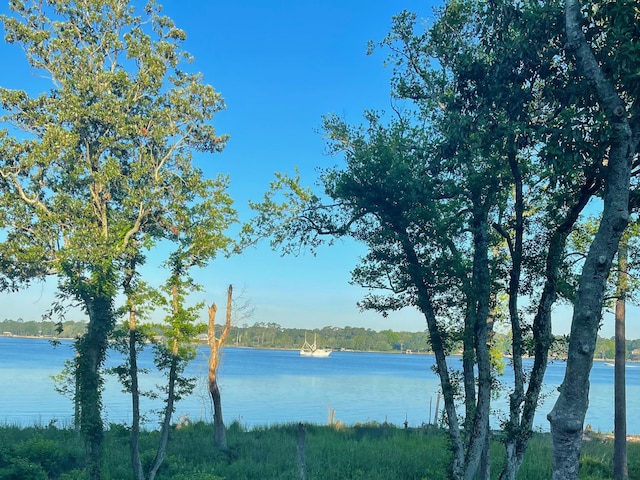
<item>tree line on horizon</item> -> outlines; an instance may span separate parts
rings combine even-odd
[[[258,322],[251,325],[232,325],[229,331],[226,346],[273,349],[299,349],[305,340],[311,342],[316,334],[318,341],[318,345],[336,350],[418,353],[432,353],[428,332],[411,332],[388,329],[377,331],[369,328],[348,326],[338,327],[327,326],[313,329],[287,328],[272,322]],[[0,323],[0,335],[7,335],[72,339],[79,337],[86,332],[87,323],[80,321],[65,321],[61,323],[50,321],[32,321],[3,319]],[[615,344],[614,337],[609,338],[598,336],[595,351],[596,359],[613,359],[615,355]],[[493,348],[499,353],[509,356],[512,349],[510,333],[495,332],[492,341]],[[558,359],[566,359],[568,345],[566,336],[555,336],[552,357]],[[640,339],[626,339],[626,359],[640,362]],[[462,353],[462,340],[452,343],[452,354]],[[162,335],[162,327],[155,328],[150,324],[150,334]],[[225,326],[216,326],[216,335],[220,334]],[[204,343],[202,339],[194,338],[194,342]]]

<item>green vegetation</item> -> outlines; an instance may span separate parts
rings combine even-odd
[[[319,346],[325,346],[335,349],[341,349],[361,351],[404,351],[421,352],[430,351],[429,335],[424,332],[396,332],[389,330],[377,331],[360,327],[325,327],[321,329],[306,330],[301,328],[284,328],[275,323],[257,323],[252,326],[232,327],[227,345],[261,348],[299,348],[303,343],[306,337],[310,342],[316,334]]]
[[[430,427],[406,430],[387,424],[367,424],[341,428],[306,425],[305,450],[307,478],[312,479],[440,479],[447,478],[449,460],[447,432]],[[180,429],[172,428],[165,463],[156,476],[160,480],[183,480],[196,478],[205,480],[240,479],[300,479],[297,464],[297,424],[281,425],[247,431],[235,422],[228,430],[229,451],[226,455],[216,451],[212,443],[213,425],[197,423]],[[0,478],[25,480],[54,479],[77,480],[85,478],[80,470],[83,453],[82,443],[74,431],[51,426],[20,429],[5,425],[0,430]],[[105,458],[104,479],[123,480],[132,478],[128,448],[129,429],[113,423],[105,435]],[[517,478],[531,480],[549,478],[551,470],[551,442],[548,434],[535,434]],[[613,446],[609,443],[596,438],[586,443],[583,451],[581,479],[610,479]],[[147,465],[153,460],[159,432],[141,432],[140,442],[142,461]],[[629,477],[640,477],[640,444],[632,442],[629,446]],[[495,438],[492,444],[492,478],[497,478],[500,467],[502,445]]]

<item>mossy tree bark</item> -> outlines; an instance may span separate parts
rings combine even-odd
[[[101,288],[83,279],[84,286],[79,291],[79,296],[89,317],[87,332],[76,341],[77,359],[77,371],[81,432],[85,440],[85,446],[87,457],[87,469],[91,480],[100,480],[102,476],[102,456],[103,434],[102,407],[102,390],[103,382],[100,370],[105,360],[109,337],[114,325],[113,297],[107,293],[101,295]]]

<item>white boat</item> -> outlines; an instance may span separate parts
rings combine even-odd
[[[300,351],[300,356],[319,357],[327,357],[331,354],[332,350],[330,349],[318,348],[316,342],[316,336],[314,333],[314,340],[313,344],[308,344],[305,333],[305,341]]]

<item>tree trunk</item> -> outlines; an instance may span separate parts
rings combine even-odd
[[[87,469],[90,480],[102,480],[102,469],[103,423],[101,416],[102,404],[102,381],[100,369],[105,359],[109,335],[112,330],[114,322],[112,306],[112,298],[108,296],[101,296],[93,292],[80,295],[89,317],[87,332],[76,342],[78,373],[78,389],[80,408],[80,420],[81,432],[84,439],[87,458]]]
[[[444,343],[431,302],[427,287],[419,271],[419,263],[414,251],[405,249],[409,260],[409,269],[418,290],[418,304],[420,309],[425,317],[428,327],[430,339],[436,362],[436,370],[439,375],[444,403],[444,409],[447,417],[449,437],[451,442],[452,455],[451,470],[451,477],[455,480],[460,480],[464,478],[465,456],[464,445],[461,434],[455,407],[455,398],[454,389],[449,374],[446,358]]]
[[[615,361],[614,384],[614,445],[613,466],[614,480],[624,480],[628,478],[627,458],[626,419],[626,337],[625,330],[627,279],[627,262],[628,246],[624,237],[618,248],[618,291],[615,312]]]
[[[217,381],[217,372],[219,365],[219,356],[220,350],[226,339],[230,331],[231,325],[231,318],[233,289],[231,285],[228,288],[225,328],[218,339],[215,335],[215,317],[218,310],[214,302],[209,309],[209,316],[208,337],[210,350],[208,379],[209,377],[209,389],[213,404],[214,428],[214,444],[219,450],[224,451],[228,450],[226,435],[226,430],[223,419],[220,390]]]
[[[500,480],[515,480],[533,432],[533,424],[548,361],[549,350],[552,342],[551,317],[552,308],[557,296],[557,283],[567,239],[581,213],[593,195],[600,187],[600,182],[588,177],[580,190],[576,201],[551,236],[546,257],[545,282],[533,323],[534,351],[534,363],[530,374],[526,393],[518,388],[520,384],[524,388],[524,372],[522,368],[522,335],[514,332],[513,339],[514,375],[521,378],[515,383],[513,395],[510,400],[510,418],[506,428],[505,451],[505,464],[500,476]],[[517,322],[512,322],[512,331],[519,323],[516,304],[509,300],[511,316],[515,313]],[[517,356],[519,360],[517,369],[515,360]],[[510,292],[516,290],[510,287]],[[520,397],[515,393],[519,391]]]
[[[130,450],[132,466],[136,480],[144,480],[144,472],[140,456],[139,449],[140,415],[140,397],[138,380],[136,340],[136,331],[135,320],[130,321],[129,340],[129,366],[130,370],[129,374],[131,382],[132,410],[132,422],[130,440]],[[131,315],[135,315],[133,311]]]
[[[224,451],[228,450],[226,434],[226,430],[223,419],[221,399],[219,387],[216,379],[214,379],[209,381],[209,389],[214,408],[214,443],[217,449]]]
[[[300,480],[306,480],[307,476],[306,461],[306,427],[301,421],[298,425],[297,442],[297,460],[299,476]]]
[[[160,442],[154,460],[147,476],[147,480],[154,480],[158,470],[164,461],[170,428],[171,418],[174,410],[175,394],[175,386],[178,375],[177,370],[180,359],[178,355],[177,341],[174,341],[174,345],[169,372],[169,378],[166,405],[161,430]]]
[[[589,249],[580,278],[574,306],[566,371],[558,399],[548,417],[551,425],[553,448],[553,480],[577,480],[582,442],[582,430],[588,404],[589,386],[589,376],[592,366],[598,329],[600,324],[605,285],[620,240],[629,220],[629,200],[631,161],[635,153],[625,105],[611,83],[604,76],[585,38],[581,28],[580,4],[576,0],[567,0],[565,17],[569,50],[575,51],[579,70],[595,88],[602,107],[606,113],[612,129],[608,161],[603,163],[605,174],[605,185],[602,216],[599,228]]]
[[[484,456],[484,461],[489,462],[489,451],[486,447],[489,440],[489,423],[492,377],[488,342],[489,338],[489,321],[491,286],[491,280],[488,255],[489,242],[488,235],[488,208],[489,202],[478,192],[472,193],[473,215],[471,226],[473,233],[473,248],[472,287],[471,301],[474,312],[473,332],[477,363],[478,380],[477,402],[471,430],[468,434],[468,438],[465,465],[465,478],[469,480],[475,478]],[[485,468],[480,468],[485,474],[489,472],[488,464]]]
[[[508,307],[512,336],[512,367],[514,375],[513,391],[510,396],[509,420],[505,429],[506,433],[504,442],[505,446],[505,464],[501,473],[501,480],[514,480],[522,461],[516,444],[520,427],[525,380],[522,359],[524,351],[522,329],[518,306],[522,265],[524,228],[524,205],[523,180],[517,158],[516,136],[510,136],[508,146],[509,150],[507,155],[511,172],[513,176],[514,194],[514,233],[513,238],[499,226],[495,226],[507,243],[511,260],[511,266],[509,274],[508,299]]]
[[[178,368],[180,360],[179,351],[179,346],[177,338],[174,338],[171,348],[171,352],[166,403],[161,431],[160,441],[151,467],[147,476],[147,480],[154,480],[157,473],[164,460],[167,446],[171,419],[174,410],[175,396],[175,388],[178,375]],[[173,315],[178,316],[180,304],[178,281],[179,274],[173,271],[174,281],[171,287]]]
[[[444,401],[444,409],[447,418],[449,438],[451,443],[452,458],[451,463],[451,478],[455,480],[462,480],[470,477],[467,476],[465,445],[458,420],[455,403],[455,391],[448,370],[445,345],[432,303],[429,288],[425,281],[419,259],[405,230],[399,225],[394,226],[407,259],[408,271],[417,290],[417,305],[424,316],[428,327],[432,349],[434,353],[436,364],[436,370],[439,377]]]
[[[140,400],[139,383],[137,361],[137,337],[138,333],[137,328],[137,307],[135,299],[135,293],[132,287],[132,282],[136,274],[137,263],[138,259],[136,255],[133,255],[128,258],[123,281],[123,289],[126,297],[129,314],[128,335],[129,376],[132,407],[132,421],[130,437],[130,456],[135,480],[145,480],[144,471],[140,457],[139,446],[140,420]]]
[[[465,318],[465,323],[463,333],[463,349],[462,356],[465,406],[465,418],[464,427],[467,432],[471,430],[476,408],[476,394],[475,390],[476,386],[475,371],[476,358],[474,344],[474,326],[476,319],[476,313],[472,302],[468,302],[467,311]],[[470,291],[472,286],[468,286]]]
[[[80,378],[79,374],[78,353],[76,353],[76,357],[74,360],[74,378],[75,382],[74,395],[74,428],[75,432],[80,433],[81,431],[81,410],[80,387]]]

